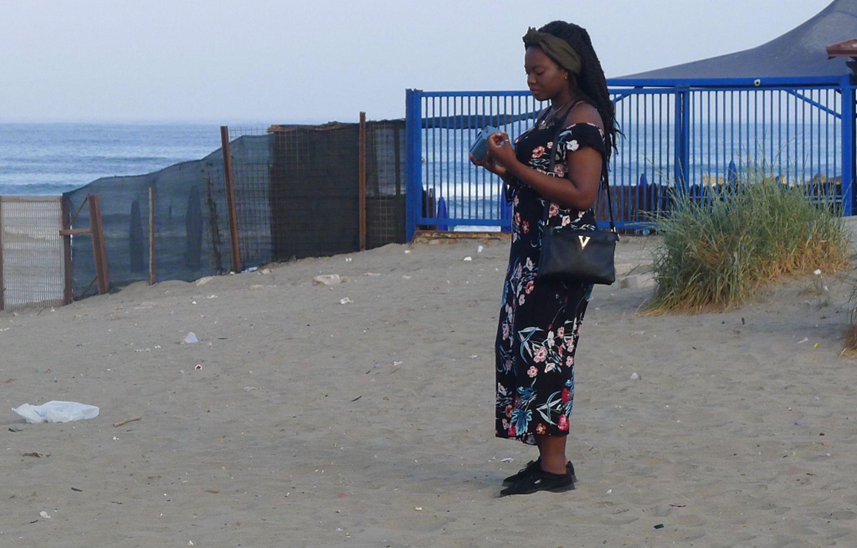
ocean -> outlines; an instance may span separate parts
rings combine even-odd
[[[219,125],[197,124],[160,124],[0,123],[0,195],[58,195],[85,185],[98,178],[117,175],[138,175],[153,172],[179,162],[200,159],[221,147]]]
[[[85,185],[101,177],[147,174],[180,162],[201,159],[220,147],[219,125],[178,123],[162,124],[0,123],[0,195],[58,195]],[[455,132],[438,136],[438,142],[429,129],[423,137],[423,182],[426,188],[433,188],[437,197],[445,196],[455,213],[462,214],[461,208],[474,206],[456,202],[488,199],[490,207],[497,207],[499,186],[488,184],[466,160],[466,146],[472,137],[469,132]],[[770,162],[771,151],[780,156],[779,160],[797,172],[788,179],[806,181],[819,172],[831,177],[838,175],[842,168],[837,163],[841,146],[827,134],[808,135],[796,134],[796,127],[777,127],[778,133],[773,132],[760,143]],[[641,173],[646,173],[650,182],[660,182],[656,165],[669,167],[673,141],[657,136],[653,127],[626,128],[629,141],[613,159],[614,185],[636,185]],[[749,134],[739,143],[727,147],[727,127],[719,123],[710,127],[723,138],[715,144],[711,139],[711,130],[705,125],[692,135],[690,176],[697,183],[707,176],[715,179],[724,177],[729,160],[750,152],[752,140]],[[665,175],[671,178],[673,169],[667,168]],[[452,143],[455,150],[446,149]]]

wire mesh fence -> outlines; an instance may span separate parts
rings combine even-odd
[[[394,242],[401,243],[405,241],[406,180],[405,125],[402,120],[367,123],[366,201],[367,233],[367,247],[372,248]]]
[[[64,296],[65,272],[62,238],[60,232],[62,225],[61,201],[58,197],[16,197],[0,197],[0,310],[9,310],[27,305],[49,306],[62,304]]]
[[[235,208],[235,221],[230,223],[227,161],[221,148],[200,160],[181,163],[147,175],[103,178],[64,195],[72,212],[79,210],[88,194],[99,194],[110,284],[121,285],[149,279],[152,262],[156,280],[192,280],[233,270],[236,263],[243,269],[275,261],[352,252],[360,249],[361,218],[365,224],[366,248],[405,242],[405,124],[403,120],[365,123],[365,162],[360,163],[360,125],[335,123],[318,126],[290,125],[228,128],[228,148]],[[91,242],[84,238],[72,238],[74,294],[80,298],[96,275]],[[360,165],[365,165],[365,212],[360,211]],[[89,211],[82,207],[73,225],[90,227]],[[240,261],[233,262],[233,237],[239,244]],[[154,188],[154,206],[150,212],[149,189]],[[155,223],[149,226],[150,213]]]
[[[235,144],[245,139],[267,138],[268,156],[240,154],[234,144],[232,153],[242,255],[258,250],[260,260],[267,252],[270,256],[260,262],[349,252],[359,249],[360,221],[359,124],[333,123],[319,126],[293,125],[273,125],[268,127],[230,128],[230,137]],[[365,196],[366,248],[405,242],[405,126],[403,120],[366,122]]]

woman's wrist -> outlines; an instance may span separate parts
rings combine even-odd
[[[517,159],[509,165],[505,166],[507,175],[514,178],[521,179],[521,169],[529,169]]]

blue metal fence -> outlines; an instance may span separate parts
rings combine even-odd
[[[854,87],[848,78],[836,84],[810,84],[783,83],[749,87],[726,82],[715,85],[690,85],[610,87],[622,136],[617,140],[618,152],[613,157],[609,173],[614,194],[614,210],[619,228],[644,228],[653,213],[668,209],[670,190],[677,189],[701,197],[712,188],[734,181],[741,170],[762,170],[785,184],[802,186],[809,197],[841,203],[843,214],[852,215],[854,200]],[[469,164],[468,149],[478,130],[491,124],[515,137],[528,128],[544,105],[525,92],[427,92],[410,89],[407,93],[408,189],[408,239],[419,226],[445,228],[510,227],[509,206],[504,202],[501,179]]]

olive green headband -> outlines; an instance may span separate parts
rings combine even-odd
[[[581,58],[568,42],[551,34],[540,32],[533,28],[529,28],[523,39],[525,47],[534,46],[540,47],[543,51],[563,68],[576,75],[581,74],[582,64]]]

